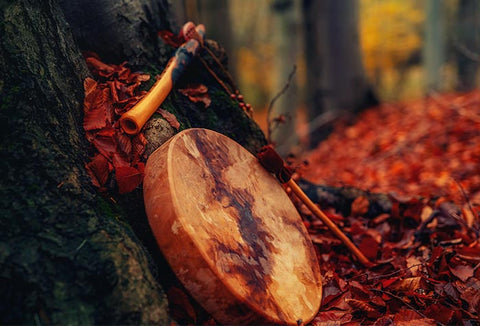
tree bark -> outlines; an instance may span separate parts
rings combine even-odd
[[[294,0],[274,0],[271,5],[271,9],[273,16],[274,35],[275,57],[275,91],[280,92],[288,83],[288,87],[282,95],[275,101],[270,118],[285,116],[285,122],[277,125],[270,136],[278,153],[284,157],[298,149],[299,141],[296,129],[298,98],[298,88],[295,75],[289,80],[290,75],[297,63],[298,48],[300,48],[298,24],[299,22],[296,5],[298,2]]]
[[[71,31],[83,50],[92,50],[115,62],[129,60],[137,67],[159,72],[174,49],[155,38],[157,29],[171,29],[167,1],[124,1],[120,4],[114,1],[103,1],[92,7],[92,1],[68,1],[70,27],[56,0],[37,1],[31,0],[6,1],[0,0],[0,111],[1,153],[0,222],[0,324],[168,324],[167,303],[160,282],[168,270],[155,244],[144,213],[141,190],[119,198],[117,205],[109,197],[97,193],[85,171],[84,165],[88,158],[82,127],[83,80],[89,73]],[[261,131],[220,87],[198,60],[179,83],[178,87],[194,82],[206,83],[213,103],[208,109],[191,102],[177,91],[172,92],[164,106],[176,114],[183,127],[205,127],[227,134],[254,152],[266,142]],[[83,13],[75,10],[83,7]],[[96,17],[89,21],[86,16]],[[97,17],[97,10],[103,14]]]
[[[354,114],[365,108],[378,104],[376,97],[366,77],[363,67],[360,50],[358,31],[358,0],[337,1],[333,0],[321,1],[303,0],[303,9],[305,24],[305,47],[307,68],[307,96],[308,116],[310,123],[310,145],[314,147],[331,132],[331,126],[328,122],[332,119],[341,115]]]
[[[425,74],[426,78],[425,85],[427,91],[439,91],[443,86],[441,82],[443,80],[441,77],[442,69],[445,59],[445,47],[444,26],[443,3],[435,0],[427,0],[426,5],[425,37],[423,58],[425,67]]]
[[[457,29],[455,43],[457,70],[457,77],[458,81],[457,88],[460,91],[470,91],[478,85],[478,73],[480,62],[480,13],[480,2],[473,0],[461,0],[458,5],[457,24]]]
[[[199,18],[201,23],[202,22],[210,32],[209,37],[215,40],[221,44],[229,58],[229,62],[228,67],[231,75],[235,79],[237,74],[235,64],[237,62],[236,55],[234,48],[234,42],[235,34],[232,30],[232,26],[230,10],[230,4],[228,0],[198,0]]]
[[[173,13],[166,0],[126,0],[122,1],[106,0],[59,0],[67,21],[70,25],[75,38],[80,48],[84,51],[92,51],[98,54],[105,62],[118,64],[124,61],[128,61],[130,65],[147,67],[162,64],[168,60],[170,53],[157,36],[157,32],[161,30],[173,30],[178,33],[178,27],[175,21]]]
[[[1,1],[0,12],[2,18],[0,51],[1,91],[1,123],[2,181],[0,201],[1,213],[0,248],[0,291],[2,295],[0,307],[1,324],[21,323],[26,324],[163,323],[167,322],[166,301],[149,265],[148,253],[127,224],[121,222],[126,217],[115,206],[95,193],[85,172],[86,148],[83,138],[81,107],[83,96],[83,80],[88,74],[84,61],[74,43],[62,13],[54,1]]]

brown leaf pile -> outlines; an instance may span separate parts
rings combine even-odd
[[[352,239],[359,248],[376,266],[368,269],[357,265],[340,241],[331,234],[322,222],[301,209],[312,239],[317,248],[323,277],[323,297],[321,310],[311,325],[476,325],[480,317],[480,208],[479,204],[480,180],[480,91],[467,94],[435,96],[419,102],[382,106],[364,113],[354,126],[338,126],[335,132],[310,155],[311,163],[304,176],[318,183],[337,185],[352,185],[359,188],[402,195],[391,195],[392,211],[369,219],[362,216],[368,211],[369,201],[361,196],[352,202],[351,216],[344,217],[325,207],[326,212]]]
[[[473,202],[480,202],[480,90],[461,95],[433,95],[423,100],[408,103],[388,104],[364,112],[353,126],[339,125],[329,138],[308,156],[312,167],[303,176],[316,183],[340,186],[344,184],[381,193],[395,192],[402,195],[420,195],[430,198],[439,196],[446,197],[459,203],[464,202],[462,187]]]
[[[310,324],[315,325],[329,325],[334,322],[338,325],[471,325],[480,317],[480,251],[478,215],[480,211],[468,212],[477,216],[474,221],[469,223],[453,203],[440,200],[435,202],[417,199],[404,199],[392,197],[393,206],[390,214],[382,214],[372,219],[368,219],[354,214],[356,208],[352,207],[352,216],[345,217],[327,209],[327,213],[352,239],[358,247],[376,266],[365,268],[357,264],[340,240],[333,236],[321,221],[304,213],[305,222],[313,242],[317,248],[323,279],[323,295],[321,311]],[[361,215],[363,198],[351,204],[359,206]]]
[[[350,184],[359,188],[403,194],[390,196],[392,208],[389,213],[370,218],[365,217],[370,204],[366,197],[358,197],[351,203],[351,216],[342,216],[329,207],[321,208],[353,241],[375,266],[368,268],[360,265],[340,240],[335,237],[320,220],[313,216],[296,198],[292,197],[300,212],[317,251],[323,279],[323,292],[321,309],[310,325],[320,326],[335,325],[477,325],[480,317],[480,207],[464,196],[457,181],[469,196],[476,198],[479,190],[480,92],[474,92],[460,96],[450,95],[407,104],[387,105],[364,113],[357,124],[349,127],[339,126],[336,132],[312,154],[307,176],[319,183],[329,183],[335,185]],[[169,296],[176,319],[186,324],[216,324],[210,317],[204,316],[182,295],[172,290]]]
[[[150,79],[149,75],[132,72],[124,63],[120,65],[109,65],[101,62],[99,58],[90,52],[86,57],[87,65],[96,79],[87,78],[84,83],[85,94],[84,105],[84,121],[83,125],[87,139],[92,145],[92,157],[90,162],[86,164],[86,169],[92,180],[92,183],[102,191],[105,191],[112,171],[120,194],[132,191],[143,181],[144,165],[144,158],[142,157],[147,141],[142,132],[134,136],[126,135],[119,125],[118,120],[122,114],[130,109],[147,93],[138,89],[141,83]]]

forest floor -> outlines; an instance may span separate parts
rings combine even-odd
[[[390,213],[366,218],[369,204],[367,198],[359,197],[353,201],[350,216],[342,216],[330,207],[321,207],[343,230],[373,263],[370,268],[359,265],[343,244],[323,224],[298,203],[302,217],[317,251],[323,280],[323,292],[321,309],[311,325],[478,325],[480,304],[480,91],[465,94],[432,95],[422,100],[381,106],[365,111],[352,125],[338,124],[331,136],[306,157],[310,164],[297,171],[297,175],[318,184],[338,186],[347,185],[369,191],[389,194],[392,207]],[[138,101],[143,94],[137,88],[148,76],[133,73],[123,65],[107,65],[90,56],[86,61],[98,80],[87,79],[85,83],[84,126],[88,140],[92,142],[92,159],[86,166],[94,184],[102,191],[109,191],[109,177],[114,169],[119,193],[126,193],[136,188],[142,181],[144,164],[140,159],[146,143],[142,133],[130,139],[122,134],[116,123],[119,116]],[[175,284],[165,285],[172,317],[182,324],[206,324],[215,325],[215,321]],[[177,124],[175,117],[166,116],[173,127]]]
[[[352,203],[352,216],[341,216],[331,208],[322,207],[353,240],[361,250],[376,266],[363,268],[355,263],[340,241],[333,236],[318,219],[301,210],[312,239],[317,249],[323,277],[323,306],[311,325],[478,325],[480,318],[480,121],[480,91],[466,94],[432,95],[421,100],[380,106],[366,111],[352,125],[338,124],[331,136],[308,155],[309,165],[299,174],[314,183],[338,186],[352,186],[365,190],[389,194],[393,205],[390,213],[368,219],[361,215],[368,210],[368,201],[360,197]]]

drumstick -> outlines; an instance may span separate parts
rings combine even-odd
[[[275,174],[281,183],[285,184],[290,187],[295,194],[309,209],[317,217],[336,235],[359,260],[361,264],[368,267],[373,265],[354,244],[338,227],[327,215],[316,206],[291,177],[292,172],[285,164],[283,160],[270,144],[263,147],[257,156],[260,162],[268,172]]]
[[[171,91],[173,85],[178,79],[192,59],[197,54],[203,40],[203,36],[205,31],[203,25],[199,25],[194,33],[190,29],[191,25],[187,23],[184,28],[188,33],[188,38],[186,42],[176,50],[174,57],[171,58],[161,76],[146,95],[133,108],[122,115],[119,121],[122,128],[127,134],[137,134],[148,120],[155,112]]]
[[[371,266],[372,264],[355,245],[338,227],[330,218],[313,203],[293,179],[291,179],[285,184],[290,187],[295,194],[309,209],[314,215],[321,219],[324,224],[345,244],[348,248],[359,260],[364,266]]]

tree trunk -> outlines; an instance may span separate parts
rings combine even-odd
[[[228,0],[201,0],[198,2],[199,14],[199,18],[201,23],[205,24],[207,30],[210,31],[209,37],[221,44],[229,58],[229,63],[228,67],[231,75],[235,78],[236,74],[235,63],[237,62],[236,53],[234,49],[234,39],[235,35],[232,30],[232,26],[230,12],[230,5]]]
[[[457,89],[461,91],[470,91],[478,85],[478,72],[480,61],[480,2],[473,0],[461,0],[458,5],[457,24],[457,30],[455,44],[456,51],[457,73],[458,84]]]
[[[426,5],[425,39],[424,46],[424,54],[423,58],[425,67],[425,74],[426,78],[425,85],[427,91],[437,91],[441,89],[442,85],[441,80],[442,66],[445,60],[445,44],[444,29],[443,4],[442,2],[435,0],[427,0]]]
[[[343,1],[329,0],[323,1],[303,0],[303,7],[305,26],[305,46],[307,69],[307,94],[308,116],[310,123],[310,145],[314,147],[331,132],[331,127],[328,122],[342,114],[352,114],[370,106],[378,104],[377,100],[364,72],[358,34],[358,0],[347,0]]]
[[[161,30],[174,30],[178,32],[174,16],[166,0],[126,0],[122,1],[106,0],[59,0],[67,20],[71,27],[76,41],[83,51],[92,51],[98,54],[105,62],[118,64],[124,61],[128,61],[130,65],[147,67],[164,63],[168,60],[170,53],[156,34]]]
[[[71,31],[83,50],[92,50],[102,55],[104,60],[118,62],[129,60],[136,66],[160,71],[174,50],[155,37],[157,29],[171,29],[167,1],[104,1],[93,6],[91,1],[62,2],[71,20],[69,27],[59,6],[54,0],[37,1],[31,0],[6,1],[0,0],[0,105],[1,137],[0,141],[2,178],[0,190],[0,293],[0,324],[169,324],[166,300],[159,282],[163,276],[158,270],[165,270],[165,264],[155,245],[145,216],[141,191],[118,198],[118,205],[109,197],[97,193],[83,167],[88,158],[82,126],[83,81],[89,74]],[[203,82],[209,89],[213,104],[206,109],[191,102],[175,90],[163,107],[176,113],[183,127],[207,127],[227,134],[254,152],[266,142],[261,131],[223,90],[198,60],[179,83],[178,87],[193,82]]]
[[[1,168],[3,172],[1,192],[0,292],[2,293],[0,319],[2,324],[22,323],[26,324],[167,323],[166,300],[149,267],[148,254],[128,225],[120,222],[125,217],[111,203],[95,193],[85,172],[86,148],[82,129],[81,105],[83,97],[83,80],[88,74],[84,61],[74,43],[62,13],[54,1],[32,1],[0,2],[2,36],[0,45],[1,97]]]
[[[298,23],[299,21],[296,8],[297,1],[293,0],[274,0],[271,5],[273,16],[275,54],[275,68],[276,72],[275,85],[275,91],[279,92],[289,83],[286,90],[275,102],[271,114],[273,118],[280,116],[284,116],[286,118],[284,123],[279,124],[272,132],[271,138],[279,154],[285,157],[297,147],[299,142],[296,132],[296,115],[298,103],[298,89],[295,76],[289,81],[289,77],[297,63],[297,55],[300,44],[298,42],[299,38]]]

